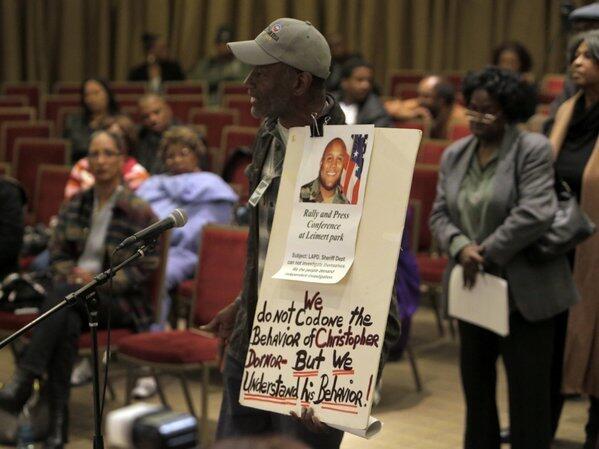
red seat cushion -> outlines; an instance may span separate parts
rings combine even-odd
[[[119,352],[124,355],[150,362],[179,364],[188,363],[199,363],[216,360],[218,345],[218,339],[204,337],[188,331],[170,331],[155,333],[140,333],[122,339],[119,344]]]
[[[417,256],[417,263],[422,281],[432,283],[442,283],[443,274],[447,265],[448,261],[446,257],[438,256],[432,257],[431,255],[424,253],[419,253]]]
[[[28,314],[18,315],[11,312],[0,311],[0,329],[12,331],[15,331],[24,326],[30,322],[34,319],[37,318],[38,314]]]
[[[183,297],[186,298],[192,298],[194,289],[195,289],[195,283],[193,279],[192,280],[188,280],[181,283],[178,288],[178,294]]]
[[[126,337],[134,333],[129,329],[111,329],[111,345],[118,346],[120,341],[125,337]],[[88,331],[82,333],[79,339],[78,345],[79,349],[84,349],[91,348],[91,333]],[[98,346],[103,347],[107,346],[107,340],[108,334],[107,330],[98,330]]]

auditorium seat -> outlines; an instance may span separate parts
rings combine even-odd
[[[25,107],[29,106],[29,102],[28,98],[24,95],[0,95],[0,108],[9,107]]]
[[[12,161],[14,146],[16,139],[22,137],[29,137],[48,138],[53,136],[54,130],[53,123],[48,121],[35,121],[27,122],[17,121],[4,122],[0,127],[0,161]]]
[[[422,131],[422,137],[427,138],[430,132],[427,123],[422,120],[416,119],[411,120],[394,121],[395,127],[399,128],[408,129],[416,129]]]
[[[71,145],[69,141],[63,139],[51,138],[18,138],[15,143],[12,164],[14,171],[14,177],[22,183],[28,198],[32,199],[35,198],[35,190],[38,170],[41,164],[47,164],[64,165],[69,162],[70,147]]]
[[[52,217],[57,215],[64,198],[65,187],[70,174],[71,168],[65,165],[41,164],[38,168],[35,192],[35,196],[33,200],[33,210],[36,223],[42,223],[48,226]]]
[[[204,125],[206,128],[206,140],[210,148],[220,148],[223,130],[225,126],[238,124],[238,114],[236,110],[219,109],[195,108],[191,110],[190,117],[190,124],[195,125]]]
[[[387,79],[386,88],[387,95],[392,96],[396,90],[398,85],[403,84],[418,84],[427,74],[423,71],[418,70],[400,69],[396,69],[394,70],[389,70],[387,73]]]
[[[397,84],[393,93],[393,97],[400,98],[404,100],[416,98],[418,97],[418,84],[407,83],[405,84]]]
[[[45,93],[45,89],[42,83],[38,82],[5,82],[2,89],[2,93],[6,95],[22,95],[27,97],[28,101],[28,106],[35,108],[35,110],[39,112],[41,105],[40,103],[42,94]]]
[[[173,112],[173,116],[180,120],[182,122],[186,124],[190,122],[190,113],[193,108],[202,108],[204,105],[204,95],[191,95],[181,94],[179,95],[169,95],[165,97],[166,100]]]
[[[80,95],[81,91],[81,82],[56,81],[53,86],[52,92],[59,95]]]
[[[208,93],[207,85],[206,81],[200,80],[202,81],[167,81],[163,83],[163,88],[165,96],[178,95],[182,95],[186,96],[190,95],[195,96],[200,96],[204,97]],[[203,100],[204,104],[205,102],[204,98]]]
[[[239,147],[247,147],[251,149],[257,134],[258,128],[250,127],[245,127],[233,125],[230,125],[223,128],[220,146],[220,150],[222,157],[222,162],[228,160],[231,155],[233,150]]]
[[[222,105],[224,106],[224,100],[227,96],[236,95],[248,95],[248,88],[243,82],[227,81],[220,81],[218,88],[218,97]]]
[[[31,107],[0,107],[0,129],[2,124],[6,122],[15,122],[13,121],[30,122],[36,119],[35,109]]]
[[[122,81],[113,81],[109,84],[112,91],[117,97],[122,96],[128,96],[128,95],[140,97],[147,92],[147,84],[144,82]]]
[[[81,102],[80,95],[62,95],[53,94],[49,95],[45,95],[42,99],[42,103],[41,116],[43,119],[53,121],[57,135],[62,135],[62,132],[64,125],[59,119],[61,109],[67,107],[73,108],[76,107],[81,107]]]
[[[471,133],[469,125],[467,122],[458,122],[449,124],[448,137],[450,141],[455,141],[470,135]]]
[[[447,260],[437,252],[428,224],[432,207],[436,194],[439,169],[437,165],[423,164],[418,164],[415,166],[410,196],[410,200],[418,200],[420,205],[418,217],[419,225],[418,247],[415,248],[423,292],[430,297],[436,315],[438,330],[441,337],[445,334],[442,320],[443,314],[440,300],[442,276],[443,270]]]
[[[439,165],[441,160],[442,155],[446,147],[450,145],[451,141],[447,140],[435,139],[422,139],[419,150],[417,156],[416,163],[423,164],[428,164]]]
[[[564,88],[565,78],[564,74],[549,73],[551,74],[545,74],[541,80],[540,85],[538,96],[538,101],[540,104],[549,105],[562,93]]]
[[[201,435],[207,436],[208,412],[209,368],[216,365],[218,346],[218,340],[194,332],[193,328],[209,323],[219,311],[235,299],[242,287],[248,230],[244,228],[219,225],[206,225],[203,230],[199,256],[199,263],[194,282],[193,295],[193,304],[190,310],[190,322],[193,329],[154,333],[143,333],[129,336],[122,339],[119,346],[119,358],[132,367],[149,367],[157,373],[157,382],[160,399],[164,405],[168,406],[160,385],[160,374],[169,374],[179,378],[189,410],[196,415],[187,381],[187,374],[197,371],[202,372],[201,405]],[[127,383],[127,404],[130,400],[130,394],[134,381],[133,373],[129,369]]]
[[[256,127],[260,127],[260,120],[252,116],[251,111],[250,97],[247,95],[227,95],[224,99],[224,107],[238,111],[238,125],[243,126]]]

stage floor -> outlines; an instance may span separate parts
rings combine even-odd
[[[413,345],[424,386],[424,392],[417,393],[407,360],[388,364],[384,371],[381,403],[372,411],[374,415],[385,424],[380,434],[368,441],[352,436],[346,436],[341,449],[460,449],[462,441],[464,410],[457,362],[458,343],[449,336],[439,339],[432,311],[424,306],[416,315],[413,327]],[[73,389],[71,400],[71,429],[69,449],[89,449],[93,430],[91,402],[91,384]],[[587,406],[586,399],[566,401],[554,449],[578,449],[583,441]],[[118,399],[107,403],[107,410],[122,407],[124,399],[124,379],[122,366],[117,363],[113,365],[112,376]],[[186,408],[178,381],[165,377],[164,382],[170,402],[175,410],[185,411]],[[507,423],[507,401],[505,377],[501,368],[498,392],[502,423]],[[0,381],[8,380],[13,370],[13,363],[10,351],[3,351],[0,355]],[[210,396],[209,416],[213,429],[216,423],[221,399],[221,389],[217,388]],[[196,407],[199,411],[199,383],[195,381],[191,384]],[[156,397],[147,402],[158,402]],[[219,376],[213,376],[217,383]]]

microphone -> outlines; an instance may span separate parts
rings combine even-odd
[[[138,242],[143,242],[154,238],[169,229],[175,227],[181,227],[185,225],[188,219],[187,215],[182,209],[175,209],[168,216],[125,239],[117,246],[116,251],[120,250]]]

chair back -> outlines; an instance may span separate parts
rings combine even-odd
[[[169,96],[173,95],[198,96],[204,96],[207,94],[208,90],[206,81],[201,80],[199,81],[167,81],[163,83],[163,87],[165,95]]]
[[[414,248],[415,253],[417,249],[422,250],[428,250],[431,246],[432,242],[432,238],[428,223],[429,218],[434,200],[435,200],[439,169],[437,165],[417,164],[414,170],[412,185],[410,195],[410,200],[418,200],[420,203],[420,212],[419,217],[420,229],[418,242],[420,248]]]
[[[33,121],[35,118],[35,109],[31,107],[0,107],[0,129],[2,124],[6,122],[12,122],[16,121],[27,122]]]
[[[33,202],[33,211],[35,215],[35,222],[44,224],[48,226],[52,217],[58,214],[61,205],[64,200],[65,187],[71,171],[70,167],[64,165],[42,164],[38,168],[35,192],[35,196]]]
[[[180,95],[169,95],[165,97],[167,102],[173,111],[173,115],[181,121],[186,124],[190,122],[190,111],[195,108],[202,108],[204,105],[204,95],[188,95],[182,94]]]
[[[0,108],[5,107],[29,107],[29,101],[27,97],[23,95],[0,95]]]
[[[147,86],[145,82],[119,81],[114,81],[110,83],[110,87],[116,96],[127,95],[134,95],[138,97],[144,95],[147,91]]]
[[[39,112],[41,96],[45,90],[43,87],[42,83],[36,82],[16,82],[14,83],[4,83],[2,91],[4,95],[22,95],[27,97],[28,101],[28,106],[35,108]]]
[[[45,164],[66,165],[69,161],[70,148],[71,144],[68,140],[52,138],[48,139],[44,138],[18,138],[16,141],[12,164],[14,171],[14,177],[21,182],[26,192],[28,198],[35,198],[35,190],[37,178],[37,173],[40,165]]]
[[[260,120],[252,116],[250,100],[249,95],[229,95],[224,98],[224,107],[238,111],[238,120],[237,124],[241,126],[258,127],[260,126]]]
[[[207,225],[203,229],[200,247],[198,267],[195,280],[194,297],[190,320],[195,325],[202,325],[210,322],[221,309],[233,302],[242,290],[246,256],[246,249],[248,232],[247,228],[221,225]]]
[[[392,95],[398,90],[398,86],[404,84],[412,85],[417,84],[426,76],[425,72],[419,70],[399,69],[395,70],[391,70],[387,72],[387,79],[386,88],[387,95]]]
[[[225,126],[236,124],[238,115],[236,111],[232,110],[220,109],[194,108],[190,114],[190,123],[196,125],[204,125],[207,131],[205,135],[208,146],[212,148],[219,148],[221,144],[222,133]]]
[[[243,82],[229,81],[221,81],[218,86],[219,94],[219,98],[222,104],[225,98],[230,95],[243,95],[247,96],[248,92],[248,88]]]
[[[11,121],[5,122],[0,126],[0,161],[12,161],[12,160],[16,139],[23,137],[27,137],[48,138],[52,136],[54,131],[53,123],[48,121],[36,121],[28,122],[16,121],[14,122]]]
[[[64,124],[59,122],[60,113],[61,109],[67,107],[81,107],[81,102],[80,95],[63,95],[54,94],[50,95],[45,95],[42,100],[41,117],[46,120],[50,120],[54,123],[57,134],[61,135]]]
[[[62,95],[80,95],[81,91],[81,82],[67,81],[58,81],[53,84],[52,90],[55,94]]]
[[[457,122],[455,123],[450,123],[448,132],[448,136],[450,141],[455,141],[467,136],[471,134],[470,128],[468,123],[464,122]]]
[[[423,139],[420,146],[417,157],[416,161],[417,163],[439,165],[441,160],[442,155],[444,151],[452,142],[448,140],[432,139]]]

